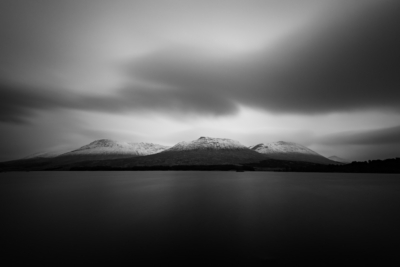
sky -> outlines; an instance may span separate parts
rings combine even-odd
[[[350,160],[364,160],[400,157],[400,2],[393,0],[245,0],[241,1],[229,0],[143,0],[1,0],[0,5],[0,161],[17,159],[39,152],[68,151],[102,138],[131,142],[148,142],[169,145],[206,136],[235,139],[247,146],[277,141],[288,141],[300,143],[327,157],[335,155]]]

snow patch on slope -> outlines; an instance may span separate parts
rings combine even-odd
[[[154,154],[158,153],[163,151],[169,147],[157,144],[139,142],[141,143],[136,143],[120,142],[108,139],[101,139],[93,142],[78,149],[61,155],[61,156],[96,155],[123,155],[142,156]]]
[[[280,142],[276,142],[264,144],[259,144],[255,146],[249,147],[254,151],[263,154],[272,159],[284,160],[297,161],[309,162],[323,164],[339,164],[336,162],[326,158],[312,150],[302,145],[296,143],[290,142],[278,141]]]
[[[190,142],[186,142],[184,141],[179,143],[167,150],[165,151],[179,151],[200,150],[230,150],[247,149],[246,147],[239,142],[234,140],[223,138],[200,137],[199,139]]]
[[[256,151],[260,153],[266,154],[287,153],[298,153],[310,155],[314,155],[321,156],[321,155],[306,147],[302,145],[295,143],[291,142],[279,141],[278,142],[274,142],[265,144],[262,143],[248,148]]]

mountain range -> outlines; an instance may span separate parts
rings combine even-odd
[[[188,142],[180,142],[171,147],[150,143],[134,143],[120,142],[108,139],[97,140],[74,150],[64,153],[41,153],[13,161],[0,163],[0,169],[20,170],[69,169],[76,167],[97,167],[130,168],[140,166],[166,166],[221,165],[236,165],[254,163],[269,160],[278,160],[302,162],[322,164],[340,164],[338,160],[326,158],[312,150],[302,145],[291,142],[287,142],[281,141],[272,143],[262,144],[246,147],[239,142],[234,140],[223,138],[199,137],[201,138]]]

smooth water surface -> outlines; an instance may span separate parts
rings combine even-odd
[[[192,263],[233,263],[266,265],[281,264],[289,262],[338,262],[350,260],[357,261],[369,259],[382,260],[397,258],[400,239],[400,176],[384,174],[338,174],[320,173],[236,172],[156,172],[44,172],[0,173],[0,187],[2,211],[3,236],[2,242],[8,246],[4,253],[16,261],[38,261],[58,263],[80,258],[89,263],[96,260],[113,262],[126,261],[133,263],[145,260],[149,263],[162,263],[180,261]]]

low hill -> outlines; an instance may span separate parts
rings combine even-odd
[[[322,164],[339,164],[336,162],[326,158],[312,150],[302,145],[291,142],[279,141],[277,142],[263,144],[263,143],[250,147],[252,150],[265,155],[272,159],[294,161],[298,161],[315,163]]]
[[[341,158],[336,156],[332,156],[327,158],[330,159],[330,160],[346,164],[351,163],[351,161],[346,159]]]

